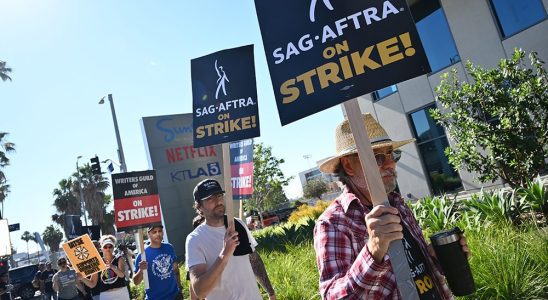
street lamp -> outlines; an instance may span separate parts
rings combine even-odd
[[[81,206],[81,215],[84,215],[85,225],[88,226],[87,218],[85,212],[85,205],[83,196],[83,192],[82,188],[80,172],[78,163],[80,158],[82,158],[82,157],[80,154],[77,158],[76,165],[77,174],[79,190]]]
[[[307,154],[305,155],[303,155],[303,157],[307,162],[308,167],[309,169],[311,168],[309,159],[311,158],[311,155]]]
[[[111,172],[115,169],[112,166],[112,164],[116,165],[117,167],[121,169],[121,164],[112,159],[108,158],[100,162],[102,163],[106,163],[110,162],[111,164],[107,167],[110,173],[113,173]]]
[[[117,120],[114,106],[113,101],[112,94],[108,94],[108,99],[110,103],[110,107],[111,109],[114,126],[117,140],[118,148],[118,153],[120,164],[121,173],[122,172],[127,172],[127,169],[124,156],[121,140],[119,132]],[[98,103],[99,104],[104,104],[104,102],[105,96],[104,95]]]

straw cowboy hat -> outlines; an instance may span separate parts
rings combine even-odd
[[[339,163],[340,158],[352,154],[357,153],[357,149],[350,127],[348,119],[345,119],[342,123],[338,125],[335,132],[336,144],[336,155],[327,159],[321,163],[319,168],[322,173],[336,173]],[[362,114],[363,120],[368,133],[372,148],[375,149],[390,146],[394,149],[396,149],[404,145],[415,141],[415,139],[410,139],[402,141],[395,141],[391,140],[382,126],[368,113]]]

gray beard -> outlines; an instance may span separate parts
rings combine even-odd
[[[367,184],[365,176],[363,172],[359,172],[359,174],[356,174],[350,178],[356,187],[363,193],[369,190]],[[383,185],[387,194],[394,191],[397,185],[396,176],[396,171],[394,171],[394,179],[389,182],[388,183],[383,180]],[[386,172],[385,174],[381,174],[381,181],[382,179],[382,175],[386,175]]]

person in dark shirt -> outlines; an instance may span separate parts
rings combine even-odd
[[[53,277],[57,271],[58,270],[53,269],[52,266],[51,262],[47,262],[45,268],[41,273],[39,277],[39,279],[43,284],[43,290],[42,295],[43,295],[42,299],[44,300],[48,300],[52,299],[56,300],[56,294],[53,289],[53,285],[52,281]]]
[[[41,279],[41,274],[45,269],[45,264],[41,262],[38,266],[38,270],[35,274],[32,283],[32,285],[39,290],[41,295],[44,295],[44,284],[42,280]]]
[[[12,300],[11,294],[10,290],[14,287],[9,283],[9,274],[7,271],[6,273],[0,274],[0,300]]]

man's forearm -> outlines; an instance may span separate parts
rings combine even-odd
[[[139,285],[143,279],[143,273],[141,269],[138,269],[137,273],[135,273],[133,278],[133,282],[135,285]]]
[[[200,298],[206,298],[206,297],[214,287],[221,276],[227,264],[230,257],[228,256],[219,256],[214,263],[211,268],[202,274],[197,276],[191,270],[191,274],[194,277],[193,288],[196,294]]]
[[[250,262],[254,273],[259,284],[264,288],[268,295],[274,295],[275,292],[270,281],[263,262],[261,258],[257,252],[254,252],[249,255]]]
[[[177,285],[180,288],[182,288],[180,276],[180,272],[179,267],[177,263],[176,262],[173,266],[173,270]]]

